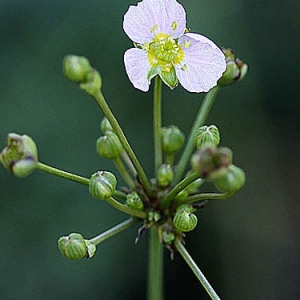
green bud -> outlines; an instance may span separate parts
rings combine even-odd
[[[151,222],[156,222],[160,220],[161,219],[161,215],[158,212],[154,211],[148,211],[147,218],[148,221]]]
[[[221,175],[213,179],[215,185],[220,191],[225,192],[229,192],[229,193],[238,191],[244,184],[245,182],[245,175],[244,171],[240,168],[232,164],[227,168],[226,168],[224,173]]]
[[[245,76],[247,73],[248,67],[249,66],[240,60],[240,59],[236,58],[232,50],[228,49],[222,49],[226,57],[227,68],[220,80],[218,82],[219,84],[224,86],[229,85],[242,80]]]
[[[162,235],[162,239],[165,244],[170,245],[174,242],[176,237],[174,233],[175,232],[169,231],[163,231]]]
[[[119,139],[115,133],[111,132],[106,132],[106,134],[98,139],[96,143],[96,149],[98,154],[103,157],[107,159],[114,159],[120,155],[122,153],[123,149],[122,144],[121,144]]]
[[[115,175],[107,171],[98,171],[92,175],[91,180],[90,178],[89,189],[90,193],[96,198],[102,199],[105,200],[109,198],[114,194],[116,187],[117,181]]]
[[[199,150],[193,155],[191,159],[192,169],[194,171],[200,172],[200,176],[203,178],[208,178],[212,176],[214,172],[219,171],[220,169],[228,167],[232,162],[232,151],[228,148],[222,147],[218,148],[211,146],[207,146]]]
[[[217,147],[219,145],[220,141],[220,134],[218,129],[215,125],[211,125],[209,126],[202,126],[199,128],[197,130],[194,137],[194,141],[196,148],[200,149],[202,147],[205,145],[209,144]]]
[[[140,197],[136,192],[131,192],[133,193],[128,194],[126,198],[126,205],[131,208],[138,210],[143,210],[144,206],[144,205]]]
[[[184,232],[188,232],[193,230],[197,226],[197,222],[198,222],[197,218],[192,212],[196,211],[190,206],[186,205],[180,205],[176,211],[173,221],[174,225],[179,231]]]
[[[62,237],[58,240],[58,245],[59,249],[63,255],[69,259],[73,260],[77,260],[85,257],[87,258],[91,258],[94,254],[96,250],[96,246],[88,240],[85,240],[81,234],[77,233],[72,233],[68,236],[64,236]]]
[[[183,145],[184,141],[184,135],[177,126],[173,125],[172,125],[168,127],[163,127],[161,130],[161,139],[163,153],[164,152],[168,154],[172,154],[180,150]]]
[[[13,133],[9,133],[7,139],[7,147],[4,148],[0,154],[0,160],[3,165],[12,172],[15,176],[20,177],[24,177],[28,175],[35,169],[38,162],[38,153],[37,148],[35,143],[29,136],[25,135],[20,135]]]
[[[166,187],[169,186],[173,179],[174,175],[174,173],[171,166],[168,164],[164,164],[159,168],[158,172],[158,176],[157,181],[158,181],[158,185],[162,187]]]
[[[64,58],[63,63],[63,70],[66,77],[72,81],[77,82],[85,82],[88,74],[92,68],[90,65],[89,61],[86,57],[71,55],[69,55]]]
[[[81,82],[80,84],[80,88],[88,93],[93,96],[98,93],[101,88],[102,84],[102,80],[100,75],[98,71],[94,69],[93,69],[87,73],[86,80]]]
[[[112,132],[114,131],[110,123],[106,117],[105,116],[101,122],[100,127],[102,132],[105,134],[108,132]]]

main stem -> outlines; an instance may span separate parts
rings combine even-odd
[[[197,115],[189,136],[188,140],[182,155],[178,164],[176,168],[176,171],[172,184],[175,185],[180,181],[193,150],[194,146],[194,137],[195,133],[199,127],[203,125],[209,113],[215,98],[219,90],[219,86],[216,86],[207,93],[204,99]]]
[[[179,240],[175,240],[175,245],[178,251],[184,259],[189,266],[200,282],[207,292],[211,299],[216,300],[221,300],[212,287],[206,278],[197,265],[187,251],[183,245]]]
[[[158,237],[154,229],[152,227],[150,230],[149,248],[148,259],[148,300],[163,300],[163,246]]]
[[[154,91],[153,100],[153,120],[154,142],[155,164],[155,170],[156,178],[158,178],[158,171],[160,167],[162,164],[162,155],[161,140],[160,136],[162,123],[161,101],[162,95],[162,82],[159,76],[156,76],[155,79]]]
[[[125,151],[130,159],[136,170],[140,180],[148,196],[152,195],[152,191],[151,184],[146,174],[138,160],[127,139],[118,122],[114,116],[105,99],[101,91],[97,91],[99,92],[94,96],[101,109],[113,128],[121,143]]]

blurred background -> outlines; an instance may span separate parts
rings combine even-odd
[[[241,83],[221,89],[207,122],[215,124],[221,129],[221,145],[230,147],[234,153],[234,162],[246,170],[247,180],[245,187],[230,200],[210,203],[198,213],[199,225],[186,239],[187,248],[222,299],[300,299],[299,215],[300,205],[298,188],[300,183],[299,136],[299,55],[300,47],[299,32],[300,2],[289,0],[226,0],[181,0],[187,12],[188,26],[195,32],[200,32],[215,41],[218,45],[232,48],[238,57],[249,64],[249,74]],[[63,76],[61,64],[63,57],[68,54],[86,55],[101,73],[103,80],[103,92],[147,172],[152,177],[152,92],[144,93],[134,89],[124,71],[123,52],[133,46],[122,30],[122,18],[132,1],[102,0],[76,1],[0,0],[0,142],[5,146],[7,133],[12,132],[31,135],[38,144],[40,161],[88,177],[98,169],[116,171],[111,162],[99,158],[95,151],[95,141],[101,134],[99,125],[103,115],[93,100]],[[136,246],[134,242],[138,227],[133,227],[98,246],[96,256],[92,260],[68,261],[58,252],[57,239],[72,232],[79,232],[89,239],[125,219],[125,215],[116,211],[104,202],[93,200],[84,186],[38,172],[23,179],[14,178],[6,169],[0,167],[0,299],[145,299],[147,267],[147,234]],[[165,299],[210,299],[178,254],[173,262],[169,260],[169,253],[165,250]],[[179,86],[173,93],[164,86],[163,125],[176,124],[187,134],[203,98],[202,94],[189,94]]]

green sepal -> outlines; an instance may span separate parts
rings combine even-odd
[[[159,74],[163,82],[172,89],[174,89],[178,84],[178,79],[176,75],[175,69],[173,66],[170,72],[166,72],[161,70]]]

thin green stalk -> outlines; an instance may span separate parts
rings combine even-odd
[[[182,176],[192,153],[194,146],[194,141],[193,141],[195,133],[198,128],[203,125],[209,113],[215,98],[219,90],[219,86],[216,86],[207,93],[203,101],[195,120],[192,128],[186,145],[182,155],[178,164],[176,168],[176,172],[172,183],[173,185],[177,184],[180,180]]]
[[[135,177],[137,176],[137,173],[133,165],[126,152],[124,150],[121,154],[121,156],[123,160],[129,169],[132,175]]]
[[[181,242],[178,239],[175,241],[175,245],[178,251],[189,266],[207,292],[211,299],[216,300],[221,300],[212,287],[204,275],[194,261],[185,248]]]
[[[135,224],[139,222],[140,222],[140,220],[135,218],[130,218],[113,227],[97,236],[89,240],[94,244],[97,245],[109,238],[121,232]]]
[[[117,156],[113,161],[119,172],[122,177],[129,187],[132,189],[135,187],[135,183],[125,167],[120,157],[121,156]]]
[[[146,174],[141,165],[124,134],[124,133],[119,124],[108,105],[101,91],[98,91],[94,96],[96,100],[103,112],[106,117],[110,123],[114,131],[118,137],[125,151],[130,159],[136,170],[140,180],[148,196],[152,194],[152,191],[151,184]]]
[[[161,110],[162,102],[162,82],[159,76],[156,76],[155,79],[154,91],[153,100],[153,120],[154,142],[155,164],[155,170],[156,178],[158,178],[158,171],[160,167],[162,164],[162,155],[161,140],[160,136],[162,123],[162,108]]]
[[[145,219],[146,219],[147,215],[146,212],[133,209],[121,203],[112,197],[109,197],[106,201],[110,204],[115,208],[123,212],[138,218]]]
[[[174,201],[177,194],[181,192],[183,190],[189,185],[197,179],[199,178],[200,174],[199,172],[195,172],[190,175],[177,184],[166,196],[162,201],[161,204],[161,208],[164,209],[168,207],[172,201]]]
[[[148,259],[148,291],[147,296],[148,294],[147,300],[163,300],[163,246],[158,237],[154,229],[152,227],[150,230],[149,248]]]
[[[190,196],[182,201],[180,202],[183,204],[189,204],[200,201],[205,200],[222,200],[230,198],[234,193],[225,193],[221,194],[217,193],[201,193],[203,194],[198,194],[191,196]]]
[[[67,172],[56,168],[52,167],[40,162],[39,161],[36,167],[39,170],[53,175],[61,177],[65,179],[77,182],[85,185],[89,185],[89,183],[90,179],[76,175],[72,173]]]

